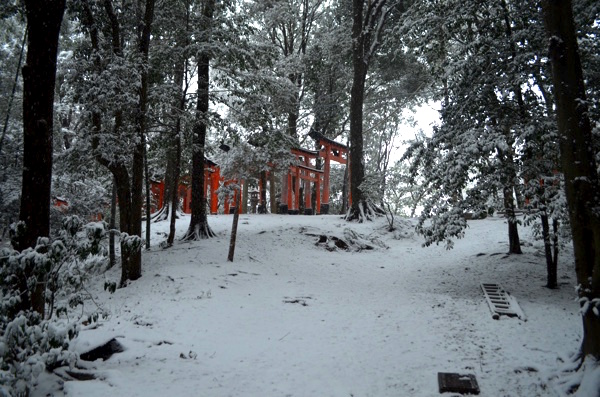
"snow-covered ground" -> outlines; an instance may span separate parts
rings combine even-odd
[[[49,374],[42,377],[34,395],[52,394],[74,396],[219,396],[311,396],[439,396],[437,372],[474,373],[484,396],[553,396],[562,394],[555,374],[567,364],[580,343],[581,323],[574,292],[575,276],[570,252],[563,252],[559,260],[559,290],[545,289],[545,262],[541,243],[533,240],[529,229],[520,227],[524,255],[507,255],[507,226],[501,218],[470,221],[465,238],[457,241],[452,251],[440,246],[423,248],[410,220],[396,219],[397,232],[386,232],[386,218],[362,224],[344,222],[339,216],[241,215],[234,263],[227,261],[232,216],[209,216],[209,223],[219,237],[202,241],[178,244],[164,251],[157,244],[165,238],[167,223],[153,224],[153,249],[144,252],[143,277],[113,294],[103,291],[104,278],[118,282],[120,269],[114,269],[89,286],[95,301],[85,304],[90,311],[97,305],[110,316],[94,325],[84,326],[70,348],[81,353],[115,337],[126,349],[103,362],[81,363],[98,378],[86,381],[66,381],[59,388]],[[527,319],[504,317],[494,321],[479,284],[484,282],[499,283],[516,298]],[[332,242],[316,245],[321,236],[349,237],[351,230],[376,248],[371,250],[330,250]],[[179,236],[188,228],[189,217],[178,220]]]

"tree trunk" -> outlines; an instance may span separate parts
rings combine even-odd
[[[363,108],[366,78],[367,74],[368,66],[365,52],[367,44],[363,24],[363,18],[364,0],[353,0],[353,15],[352,38],[353,46],[352,50],[353,78],[351,90],[350,109],[350,162],[351,166],[350,183],[350,187],[352,199],[352,206],[347,220],[355,220],[364,221],[362,214],[365,214],[366,204],[364,201],[363,193],[360,187],[364,179],[363,142]]]
[[[352,33],[352,50],[353,80],[351,89],[350,110],[350,183],[352,206],[346,217],[347,220],[357,220],[361,222],[371,217],[371,210],[361,189],[361,185],[364,179],[363,138],[363,108],[365,92],[365,86],[369,63],[380,38],[381,32],[387,15],[386,0],[353,0],[352,5],[353,18]]]
[[[297,92],[294,96],[294,110],[288,113],[288,134],[296,141],[298,140],[297,127],[299,115],[297,108],[299,107],[298,96]],[[293,77],[289,77],[294,83]]]
[[[109,268],[115,267],[116,259],[115,251],[116,219],[117,192],[116,189],[116,179],[113,177],[111,200],[110,225],[109,223]]]
[[[147,125],[148,93],[149,81],[147,64],[151,32],[151,26],[153,21],[155,0],[146,0],[145,5],[144,16],[139,28],[140,34],[139,52],[144,63],[141,73],[136,127],[138,136],[138,142],[135,146],[133,152],[131,186],[131,206],[129,222],[131,230],[130,235],[138,237],[141,242],[133,244],[126,242],[127,261],[122,263],[122,272],[120,285],[125,286],[128,280],[137,280],[141,275],[142,262],[141,251],[143,192],[144,159]]]
[[[233,215],[232,226],[228,256],[227,260],[230,262],[233,262],[236,243],[237,235],[237,229],[239,221],[239,208],[236,207]],[[235,192],[234,195],[240,194],[239,192]],[[239,202],[238,205],[239,207]]]
[[[151,227],[151,199],[150,180],[147,155],[147,149],[145,144],[144,146],[144,171],[145,179],[144,177],[145,187],[145,199],[146,207],[145,211],[146,221],[146,228],[145,232],[146,248],[148,250],[150,249]]]
[[[91,114],[92,132],[91,142],[94,158],[111,172],[114,178],[119,209],[119,226],[121,234],[120,244],[122,272],[120,286],[124,286],[127,280],[136,280],[141,274],[141,245],[138,241],[141,237],[141,218],[143,167],[143,140],[134,148],[133,161],[133,171],[137,176],[131,178],[125,162],[116,162],[104,157],[100,145],[100,135],[102,131],[102,116],[97,110],[92,110]],[[111,1],[107,0],[102,3],[108,16],[112,38],[113,52],[116,56],[122,56],[121,42],[119,21],[112,7]],[[82,2],[83,22],[89,30],[91,46],[95,52],[99,54],[99,37],[98,26],[88,2]],[[152,21],[154,1],[149,0],[145,12],[145,21],[140,38],[140,52],[144,54],[144,46],[149,46],[150,30],[150,25]],[[147,76],[142,82],[142,88],[139,94],[140,101],[138,111],[138,135],[145,130],[145,117],[139,116],[147,105],[142,103],[143,96],[147,94]],[[114,116],[113,136],[118,136],[123,124],[123,118],[121,110],[116,110]],[[100,56],[94,56],[96,72],[100,73],[103,67],[100,62]]]
[[[175,227],[179,202],[179,195],[178,191],[181,168],[181,114],[184,110],[185,106],[185,92],[183,88],[183,83],[185,71],[185,67],[186,59],[182,54],[181,58],[176,61],[174,77],[174,82],[177,88],[179,96],[180,97],[176,98],[173,114],[176,120],[175,126],[171,140],[171,149],[169,153],[169,160],[172,164],[172,174],[170,174],[170,182],[171,188],[169,196],[165,196],[165,200],[170,202],[170,224],[169,235],[167,239],[167,246],[172,246],[175,238]]]
[[[27,248],[36,246],[38,237],[50,237],[50,211],[52,167],[54,94],[59,33],[65,8],[65,0],[25,0],[28,34],[26,62],[22,70],[23,82],[23,170],[19,220],[24,223],[24,227],[14,241],[15,249],[21,251]],[[20,307],[24,309],[33,309],[43,316],[45,307],[44,293],[45,287],[40,279],[43,275],[38,273],[38,283],[30,297],[27,293],[27,282],[21,295],[22,299]],[[25,269],[25,279],[34,276],[36,269],[32,267]]]
[[[508,226],[509,248],[509,254],[522,254],[518,230],[518,222],[515,211],[514,188],[517,183],[517,178],[516,167],[514,157],[514,152],[512,148],[513,140],[510,134],[510,128],[504,127],[508,150],[497,147],[498,158],[500,159],[501,168],[500,171],[501,175],[500,179],[503,186],[503,203]]]
[[[176,136],[173,138],[176,140],[175,145],[175,168],[172,177],[174,183],[170,193],[170,197],[166,197],[165,200],[170,200],[170,221],[169,234],[167,240],[167,246],[172,246],[174,242],[176,227],[176,222],[179,203],[179,199],[178,188],[180,171],[181,153],[180,128],[180,120],[177,121]]]
[[[260,214],[265,214],[267,213],[266,206],[266,202],[267,176],[267,172],[265,171],[261,171],[260,174],[260,185],[261,187],[260,192],[260,196],[258,212]]]
[[[348,210],[349,204],[349,189],[348,185],[349,177],[348,172],[349,174],[349,167],[347,164],[344,170],[343,180],[342,187],[342,201],[340,210],[340,214],[346,214]]]
[[[542,5],[547,33],[550,43],[549,54],[552,65],[552,75],[556,105],[562,168],[565,178],[565,189],[573,240],[579,299],[582,307],[583,337],[581,348],[582,359],[590,354],[598,361],[600,357],[600,316],[593,312],[600,310],[600,220],[597,208],[598,199],[600,192],[591,126],[589,118],[582,69],[579,54],[572,10],[571,0],[543,0]]]
[[[522,254],[519,236],[518,231],[518,222],[516,218],[515,207],[513,195],[513,191],[512,186],[503,188],[504,202],[505,215],[507,220],[508,225],[509,245],[509,254]]]
[[[559,223],[558,219],[554,218],[552,223],[553,229],[552,243],[553,247],[553,269],[557,269],[558,262],[559,248],[559,238],[558,234],[559,230]]]
[[[553,257],[552,245],[550,235],[549,218],[545,208],[541,210],[540,216],[542,227],[542,234],[544,242],[544,246],[546,262],[547,266],[547,282],[546,287],[552,289],[558,288],[557,275],[557,262]]]
[[[209,105],[209,71],[210,57],[208,53],[203,52],[198,55],[198,78],[196,118],[193,129],[192,181],[192,189],[191,218],[188,230],[183,238],[185,240],[196,240],[215,236],[208,223],[206,205],[204,173],[204,157]],[[209,31],[215,8],[215,0],[207,0],[204,7],[203,14],[206,21],[205,29]]]

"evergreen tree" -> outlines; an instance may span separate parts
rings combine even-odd
[[[115,179],[118,199],[121,237],[121,259],[122,265],[121,286],[141,276],[141,228],[143,196],[143,163],[148,125],[147,117],[149,84],[147,67],[151,30],[154,14],[154,0],[148,0],[141,9],[136,7],[143,4],[122,3],[116,10],[112,1],[106,1],[101,4],[77,3],[75,9],[89,38],[89,43],[83,48],[88,58],[82,59],[80,73],[87,77],[79,89],[79,95],[88,110],[86,122],[89,133],[89,144],[95,159],[112,173]]]
[[[492,200],[500,200],[508,223],[509,253],[521,253],[515,209],[523,206],[523,189],[521,183],[522,178],[540,180],[536,168],[537,157],[530,152],[527,159],[521,149],[526,145],[534,147],[533,138],[541,139],[543,131],[547,131],[551,117],[530,76],[542,76],[545,71],[539,64],[543,51],[540,40],[528,40],[530,36],[539,37],[540,28],[538,8],[534,4],[509,2],[499,0],[494,2],[420,2],[415,4],[404,30],[408,38],[413,38],[416,51],[430,66],[432,75],[437,76],[438,97],[442,102],[442,125],[435,130],[431,139],[419,143],[406,154],[415,160],[413,171],[426,170],[425,179],[430,191],[420,223],[420,230],[426,237],[426,244],[445,242],[451,246],[451,237],[461,237],[466,223],[463,217],[464,212],[484,213]],[[425,222],[428,218],[436,219],[427,226]],[[553,145],[545,145],[544,149],[551,150]]]

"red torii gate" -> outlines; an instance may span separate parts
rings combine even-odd
[[[281,202],[286,203],[288,213],[298,213],[300,208],[300,184],[304,186],[304,202],[305,214],[327,214],[329,210],[330,190],[330,180],[331,160],[349,167],[348,147],[325,137],[319,136],[318,140],[320,149],[316,151],[299,148],[290,149],[296,157],[298,163],[290,165],[283,184]],[[219,204],[217,190],[221,183],[227,184],[235,181],[225,181],[220,172],[220,167],[210,160],[205,159],[204,180],[205,189],[204,194],[205,198],[209,197],[210,213],[214,215],[218,213]],[[191,213],[191,186],[188,176],[182,178],[178,188],[179,196],[183,198],[182,212]],[[152,182],[151,188],[156,204],[155,209],[160,209],[164,202],[164,181]],[[240,193],[233,196],[233,205],[237,211],[241,211]],[[316,209],[312,208],[312,194],[311,183],[315,185],[316,197]],[[224,213],[230,213],[230,201],[227,197],[224,202]],[[323,170],[317,169],[317,159],[323,159]],[[266,187],[259,182],[259,193]],[[240,185],[244,185],[245,181],[241,181]],[[352,198],[349,194],[349,204]]]
[[[305,214],[311,215],[315,212],[312,208],[311,191],[311,183],[315,183],[315,191],[319,193],[316,196],[316,206],[320,211],[321,201],[320,189],[324,182],[324,171],[316,168],[316,160],[319,156],[319,152],[298,148],[294,148],[290,150],[296,157],[298,164],[294,164],[290,166],[287,174],[287,192],[286,197],[288,212],[293,213],[298,213],[300,208],[300,185],[302,182],[304,189],[304,202]],[[282,201],[284,195],[282,190]]]
[[[204,185],[205,189],[204,194],[205,199],[210,193],[210,210],[211,214],[216,214],[218,210],[218,202],[217,191],[223,179],[220,174],[220,167],[215,163],[209,159],[205,159],[204,164]],[[178,194],[182,201],[182,212],[187,213],[191,213],[191,183],[190,176],[187,175],[180,178],[178,189]],[[164,179],[160,181],[151,181],[151,193],[154,201],[150,212],[155,212],[164,206],[165,196],[165,186]]]
[[[348,169],[348,188],[350,185],[350,166],[348,154],[349,150],[347,146],[327,138],[320,136],[319,139],[319,144],[321,148],[319,151],[319,155],[324,161],[324,178],[322,198],[322,204],[320,209],[320,213],[327,214],[329,209],[330,189],[330,165],[331,161],[346,165]],[[352,198],[350,194],[348,194],[348,199],[350,206],[352,202]],[[350,192],[349,187],[348,190]]]
[[[348,166],[349,162],[348,151],[348,147],[325,137],[319,136],[318,139],[320,150],[315,151],[299,148],[294,148],[290,150],[296,157],[298,164],[294,164],[289,167],[288,173],[284,177],[282,192],[282,203],[286,203],[287,211],[292,214],[299,213],[300,204],[300,184],[302,183],[304,187],[304,200],[305,214],[327,214],[329,210],[330,190],[330,178],[331,162],[334,161]],[[312,182],[315,186],[316,196],[316,209],[313,210],[311,197],[312,191],[310,187]],[[316,163],[317,159],[323,159],[323,170],[316,169]],[[351,198],[349,195],[349,201],[351,204]]]

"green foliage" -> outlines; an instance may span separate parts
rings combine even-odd
[[[408,173],[411,181],[418,181],[427,189],[418,230],[426,237],[426,244],[448,241],[462,235],[466,222],[462,218],[464,212],[483,213],[491,205],[499,209],[504,207],[509,214],[514,205],[522,208],[525,197],[536,203],[541,200],[540,192],[529,184],[558,171],[558,141],[549,84],[548,64],[542,61],[547,51],[543,24],[538,2],[516,2],[503,0],[494,2],[464,2],[451,0],[443,2],[417,1],[409,11],[410,16],[400,30],[407,45],[426,66],[432,76],[434,97],[442,101],[442,122],[430,138],[414,143],[404,157],[410,161]],[[508,199],[515,195],[516,203]]]
[[[6,395],[24,396],[29,395],[30,387],[35,378],[39,376],[44,369],[67,364],[73,365],[77,357],[74,353],[67,350],[69,340],[73,339],[77,333],[77,328],[75,324],[64,321],[54,321],[42,320],[38,313],[30,311],[20,312],[14,319],[8,319],[4,315],[0,318],[3,333],[0,343],[0,381],[2,385],[0,389]]]
[[[11,395],[27,395],[32,382],[44,370],[75,363],[76,356],[67,350],[69,341],[78,334],[78,320],[69,316],[78,308],[82,308],[87,296],[85,285],[91,275],[104,270],[107,264],[106,251],[103,242],[106,236],[106,224],[99,222],[85,224],[78,216],[64,217],[61,229],[55,239],[39,238],[35,248],[29,248],[21,252],[5,248],[0,251],[0,360],[0,377],[4,393]],[[36,289],[41,283],[45,288],[46,318],[24,306],[24,302],[31,302]],[[23,228],[20,222],[16,226],[17,234]],[[99,317],[98,312],[91,317]]]

